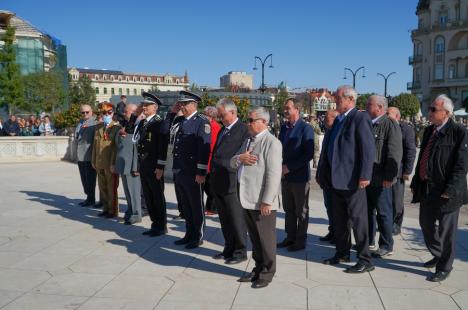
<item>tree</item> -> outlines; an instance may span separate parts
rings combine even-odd
[[[218,97],[213,96],[209,96],[207,92],[203,92],[202,96],[201,97],[201,101],[198,105],[198,109],[201,111],[207,106],[212,106],[216,105],[216,104],[219,99]]]
[[[248,112],[250,108],[250,100],[247,98],[241,98],[237,96],[229,96],[228,98],[233,101],[237,108],[238,116],[241,119],[245,121],[248,115]]]
[[[66,95],[63,86],[62,76],[55,72],[44,72],[40,73],[34,73],[23,77],[23,82],[25,91],[24,94],[25,102],[24,109],[36,113],[43,111],[52,112],[63,107]]]
[[[400,110],[400,113],[402,117],[411,117],[415,116],[418,112],[420,108],[420,103],[418,99],[414,94],[402,93],[397,96],[393,98],[389,105],[389,106],[396,107]]]
[[[359,110],[366,110],[367,102],[368,98],[376,93],[365,93],[360,95],[359,95],[357,99],[356,106]]]
[[[91,80],[84,74],[77,82],[73,82],[69,75],[69,93],[68,93],[70,104],[88,104],[94,106],[96,100],[96,96],[95,91],[91,84]]]
[[[4,41],[4,45],[2,49],[0,49],[0,106],[3,107],[7,106],[10,114],[12,114],[15,110],[24,108],[25,101],[23,96],[24,92],[23,87],[19,64],[16,63],[16,51],[14,45],[13,45],[15,37],[15,28],[7,25],[6,31],[2,39]]]
[[[278,93],[275,97],[275,99],[273,103],[273,108],[276,112],[277,113],[282,114],[283,112],[283,106],[285,102],[290,96],[288,92],[286,87],[282,86],[282,84],[280,84]]]

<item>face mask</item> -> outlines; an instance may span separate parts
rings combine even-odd
[[[103,118],[103,122],[104,122],[106,126],[112,121],[112,116],[108,115],[105,115]]]

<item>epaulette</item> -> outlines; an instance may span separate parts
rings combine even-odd
[[[209,120],[204,114],[198,113],[197,112],[197,116],[206,121],[209,122]]]

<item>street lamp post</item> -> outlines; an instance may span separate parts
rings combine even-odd
[[[260,57],[256,56],[255,55],[254,62],[254,66],[253,70],[257,70],[257,65],[256,67],[257,62],[257,58],[259,60],[262,66],[262,83],[260,89],[262,92],[263,94],[265,90],[266,89],[264,81],[264,67],[266,62],[270,57],[270,64],[269,68],[273,68],[272,61],[272,54],[268,54],[263,60]]]
[[[384,96],[387,97],[387,81],[390,76],[394,74],[396,74],[396,72],[393,72],[389,73],[386,77],[384,74],[378,73],[376,74],[379,76],[383,77],[384,79]]]
[[[351,73],[353,77],[353,88],[355,88],[355,82],[357,73],[361,70],[363,70],[363,72],[362,77],[365,78],[365,68],[366,67],[362,66],[358,68],[358,69],[354,71],[348,68],[345,68],[344,71],[344,79],[347,79],[346,75],[346,71],[352,72]]]

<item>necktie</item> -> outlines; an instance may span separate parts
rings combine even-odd
[[[435,128],[425,148],[421,157],[419,169],[419,175],[421,179],[422,180],[426,180],[428,177],[427,173],[428,171],[428,163],[429,159],[432,149],[433,145],[437,138],[437,131]]]
[[[226,127],[224,127],[222,132],[218,135],[217,144],[218,145],[219,145],[224,136],[229,133],[229,129]]]

